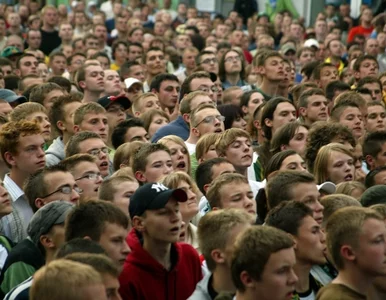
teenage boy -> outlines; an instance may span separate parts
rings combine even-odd
[[[190,121],[190,115],[192,111],[202,104],[208,104],[213,103],[212,99],[208,95],[208,93],[201,91],[195,91],[186,95],[181,101],[179,108],[180,114],[177,119],[162,127],[154,134],[152,138],[152,142],[156,142],[163,137],[169,135],[176,135],[180,137],[184,140],[188,140],[190,133],[189,123]]]
[[[65,95],[66,93],[64,89],[55,83],[49,82],[48,83],[40,84],[33,88],[30,94],[29,99],[30,102],[35,102],[39,103],[44,106],[47,110],[47,113],[50,114],[51,107],[52,107],[54,103],[58,98],[59,97]]]
[[[384,166],[377,167],[375,168],[366,175],[365,181],[365,185],[367,189],[373,186],[378,185],[382,185],[386,184],[386,165],[382,165]]]
[[[267,225],[283,230],[293,238],[295,245],[295,252],[296,262],[294,266],[294,270],[296,275],[299,279],[295,286],[294,296],[300,299],[314,299],[321,285],[311,274],[310,272],[313,265],[320,265],[326,263],[326,259],[324,255],[326,248],[325,239],[325,235],[320,226],[314,219],[311,209],[304,204],[296,201],[288,201],[280,204],[270,211],[265,221]]]
[[[250,217],[250,223],[255,224],[257,215],[256,210],[256,202],[250,185],[246,177],[239,174],[222,174],[213,181],[206,195],[210,206],[212,210],[231,208],[236,208],[244,210]]]
[[[98,134],[89,131],[85,131],[76,134],[70,138],[67,144],[65,149],[66,157],[70,157],[76,154],[82,153],[89,154],[96,158],[96,162],[99,169],[99,171],[103,178],[107,177],[112,171],[110,169],[109,160],[108,156],[109,150],[106,145],[103,141]]]
[[[339,210],[332,215],[329,219],[326,227],[328,251],[333,262],[339,272],[338,276],[331,283],[320,290],[317,296],[317,300],[334,299],[368,299],[367,295],[376,277],[386,275],[385,259],[386,247],[384,240],[386,233],[384,218],[377,212],[369,208],[351,207],[347,207]]]
[[[169,174],[173,172],[173,165],[169,149],[165,146],[161,144],[143,144],[134,156],[132,168],[135,177],[141,185],[147,182],[156,182],[164,176]]]
[[[77,185],[73,176],[63,165],[59,164],[39,171],[27,179],[24,185],[24,191],[30,205],[34,212],[36,211],[45,205],[53,201],[58,200],[69,202],[75,205],[78,205],[79,195],[83,192]]]
[[[377,101],[367,102],[367,115],[365,127],[367,133],[371,133],[377,131],[381,131],[386,129],[386,110],[384,105],[383,102]]]
[[[72,175],[77,185],[82,191],[80,200],[92,198],[97,198],[99,188],[103,180],[103,178],[98,168],[97,162],[95,157],[89,154],[76,154],[63,160],[61,163]]]
[[[47,144],[51,139],[51,124],[47,115],[47,111],[44,106],[38,103],[27,102],[19,105],[13,109],[13,110],[9,115],[9,120],[15,122],[23,120],[33,121],[37,123],[41,130],[41,134]]]
[[[156,76],[163,73],[166,73],[166,62],[164,53],[160,48],[156,47],[152,47],[148,49],[148,51],[144,53],[143,58],[143,64],[146,65],[147,72],[147,76],[143,86],[144,88],[144,92],[149,92],[150,90],[150,85],[154,78]]]
[[[220,292],[224,292],[235,293],[235,287],[232,281],[231,272],[231,261],[233,249],[236,239],[239,235],[251,226],[248,221],[248,216],[240,210],[232,209],[227,210],[219,210],[210,212],[200,219],[197,231],[199,248],[205,259],[205,261],[210,273],[205,276],[201,282],[197,284],[196,289],[192,295],[187,299],[192,300],[204,300],[202,299],[214,300]],[[217,234],[213,235],[214,231]]]
[[[132,110],[135,117],[140,117],[142,114],[151,109],[160,109],[159,101],[157,95],[149,92],[150,93],[146,93],[139,95],[138,95],[132,99],[131,99],[133,103],[132,106]]]
[[[206,134],[211,133],[222,133],[224,130],[224,123],[225,117],[221,115],[214,105],[210,104],[203,104],[192,110],[189,117],[190,129],[190,133],[189,138],[184,142],[187,147],[190,155],[195,153],[196,144],[200,137]]]
[[[171,115],[175,109],[175,108],[178,103],[179,94],[180,90],[180,84],[177,76],[171,74],[163,73],[154,77],[150,85],[150,91],[156,94],[159,100],[160,106],[163,111],[167,111]]]
[[[339,75],[337,67],[335,66],[330,63],[323,62],[316,66],[312,72],[312,78],[318,86],[320,89],[325,90],[328,84],[331,82],[339,79]]]
[[[240,300],[250,300],[254,299],[265,300],[286,300],[291,299],[297,283],[298,279],[294,271],[294,267],[296,262],[293,239],[286,233],[281,230],[268,226],[252,226],[242,233],[236,241],[233,252],[231,267],[232,279],[237,290],[235,299]]]
[[[120,279],[120,293],[123,299],[187,299],[194,291],[197,283],[202,279],[202,273],[198,253],[192,246],[182,243],[178,243],[182,221],[179,203],[187,201],[186,192],[180,189],[170,189],[159,183],[147,183],[139,188],[132,196],[129,207],[129,211],[133,227],[127,239],[132,252],[127,258]],[[138,264],[139,260],[143,263]]]
[[[95,102],[99,99],[101,95],[104,90],[104,71],[100,65],[95,63],[87,63],[78,69],[76,77],[76,81],[80,89],[83,93],[83,97],[82,102],[84,103]]]
[[[74,206],[66,201],[55,201],[46,205],[37,211],[32,218],[28,228],[28,238],[24,239],[11,250],[6,260],[0,277],[1,285],[0,295],[4,296],[7,293],[14,287],[22,282],[31,276],[46,263],[50,262],[53,259],[56,252],[64,242],[63,234],[64,230],[64,222],[68,213]]]
[[[378,76],[379,66],[377,59],[371,55],[366,54],[368,55],[363,55],[358,57],[355,61],[352,68],[353,68],[353,75],[355,79],[356,83],[357,82],[363,78],[369,76]]]
[[[261,84],[259,89],[257,89],[264,97],[267,102],[274,96],[278,95],[278,85],[280,81],[284,80],[284,65],[283,58],[279,52],[275,51],[265,51],[260,54],[256,55],[253,61],[253,68],[255,72],[261,76]]]
[[[386,151],[386,130],[379,131],[373,132],[367,135],[363,143],[363,156],[366,162],[367,168],[371,171],[378,167],[386,166],[386,158],[384,154]]]
[[[57,137],[46,151],[46,165],[51,166],[57,164],[65,158],[65,146],[69,140],[74,134],[74,127],[73,116],[76,109],[83,105],[78,98],[71,95],[66,95],[58,98],[53,104],[51,108],[50,117],[51,124],[54,128],[59,133],[59,137]]]
[[[129,143],[135,141],[141,141],[146,143],[149,142],[148,134],[145,128],[142,120],[137,118],[130,118],[123,121],[118,124],[114,129],[111,135],[111,142],[114,149],[118,149],[118,147],[125,143]]]
[[[39,170],[44,168],[45,164],[44,146],[45,144],[39,125],[33,122],[24,120],[16,122],[10,122],[3,125],[0,130],[0,147],[2,158],[11,171],[4,178],[4,186],[8,191],[12,200],[13,211],[10,215],[6,216],[1,219],[2,232],[9,238],[16,243],[21,241],[26,237],[27,227],[32,217],[33,213],[32,208],[30,207],[22,189],[24,182],[30,175],[34,174]]]
[[[298,104],[298,108],[302,121],[307,125],[311,127],[314,122],[321,121],[327,121],[328,117],[328,102],[322,89],[316,88],[312,88],[303,92],[300,96]]]
[[[66,221],[65,230],[65,238],[66,242],[78,238],[85,238],[90,239],[100,244],[107,254],[121,270],[121,269],[130,250],[126,242],[126,237],[128,232],[129,222],[127,217],[120,209],[105,201],[87,201],[89,202],[82,203],[70,212]]]
[[[109,128],[108,121],[106,114],[106,110],[100,104],[91,102],[83,105],[76,109],[74,113],[74,132],[77,133],[83,131],[89,131],[97,133],[106,144],[108,141]]]
[[[335,105],[330,113],[330,122],[337,122],[346,126],[352,133],[356,140],[362,137],[364,133],[364,122],[362,113],[359,106],[353,102],[343,102]]]

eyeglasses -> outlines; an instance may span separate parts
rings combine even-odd
[[[203,64],[218,63],[218,62],[217,58],[208,58],[204,60],[200,63]]]
[[[97,149],[93,149],[88,152],[88,154],[92,155],[93,156],[99,156],[101,152],[105,154],[108,154],[109,153],[109,149],[106,147],[102,147],[104,148]]]
[[[224,122],[225,118],[225,117],[221,115],[216,115],[218,116],[208,116],[206,117],[195,125],[195,127],[196,127],[202,123],[204,123],[208,124],[213,123],[216,119],[221,122]]]
[[[76,179],[74,180],[76,181],[84,179],[92,180],[96,180],[99,177],[101,177],[101,174],[99,173],[89,172],[91,173],[88,173],[83,176]]]
[[[225,62],[242,61],[241,60],[240,56],[232,56],[225,58]]]
[[[69,185],[65,185],[63,186],[51,193],[45,196],[44,196],[40,198],[44,198],[43,199],[48,197],[54,194],[59,192],[63,194],[67,194],[67,195],[72,193],[72,190],[76,191],[79,195],[80,194],[84,191],[82,189],[76,186],[72,187]]]

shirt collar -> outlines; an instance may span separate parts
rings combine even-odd
[[[22,189],[9,177],[9,174],[6,174],[3,181],[4,186],[7,190],[11,197],[13,201],[14,202],[24,195],[24,193]]]

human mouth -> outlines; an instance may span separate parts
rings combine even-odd
[[[220,128],[218,128],[213,132],[218,133],[222,133],[222,129]]]
[[[185,170],[186,164],[184,161],[182,161],[177,164],[177,169],[180,169]]]
[[[100,164],[100,168],[107,169],[108,167],[108,162],[105,161]]]
[[[344,179],[346,181],[352,181],[353,179],[353,175],[351,174],[349,174],[345,176]]]
[[[171,234],[175,235],[179,235],[180,233],[180,227],[178,226],[173,227],[170,231],[171,233]]]

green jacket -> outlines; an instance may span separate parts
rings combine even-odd
[[[299,14],[292,2],[292,0],[266,0],[265,7],[265,11],[270,17],[271,22],[273,22],[275,17],[277,13],[283,10],[287,10],[290,11],[294,19],[297,19],[299,16]],[[276,2],[276,5],[272,4]]]

